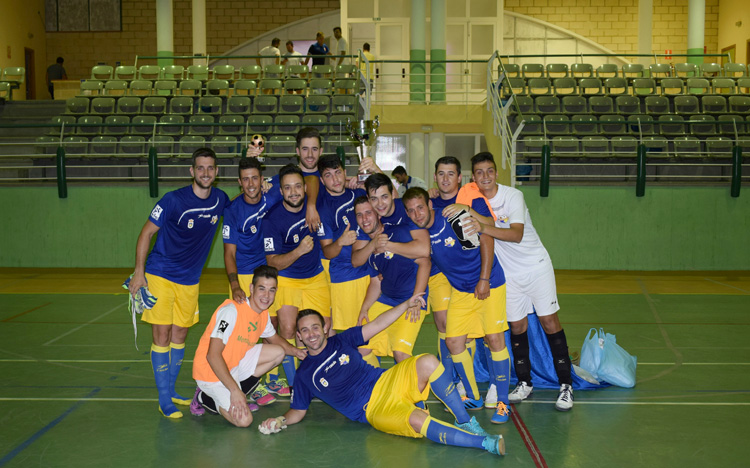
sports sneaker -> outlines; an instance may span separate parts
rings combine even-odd
[[[520,381],[515,388],[509,395],[509,402],[513,404],[519,403],[528,398],[533,392],[533,387],[524,381]]]
[[[495,424],[502,424],[506,423],[509,419],[510,411],[507,405],[503,402],[499,401],[496,406],[497,406],[495,413],[491,418],[491,422]]]
[[[562,384],[559,393],[558,398],[556,402],[555,407],[558,411],[569,411],[573,406],[573,390],[570,384]]]
[[[291,391],[286,379],[282,378],[278,379],[273,381],[271,381],[266,384],[267,391],[271,393],[283,397],[290,397]]]
[[[261,406],[265,406],[275,402],[276,398],[272,395],[269,392],[263,384],[259,384],[253,392],[252,391],[251,397],[257,404]]]
[[[456,385],[456,389],[458,390],[459,394],[461,397],[465,397],[466,395],[466,391],[464,386],[462,382],[459,381]]]
[[[482,445],[484,449],[489,452],[496,455],[505,455],[505,443],[502,435],[489,435],[484,438]]]
[[[475,417],[471,417],[470,421],[464,423],[460,423],[456,422],[454,425],[460,429],[477,435],[486,436],[490,435],[482,428],[478,422]]]
[[[489,388],[485,397],[484,404],[485,408],[493,409],[497,407],[498,401],[497,396],[497,392],[495,384],[491,384]]]
[[[467,396],[461,398],[467,411],[473,411],[482,409],[483,405],[483,401],[481,397],[477,399],[472,399]]]
[[[206,411],[205,409],[198,400],[198,396],[201,392],[200,388],[196,388],[194,396],[190,404],[189,410],[192,415],[197,416],[203,416]]]
[[[257,404],[250,402],[247,403],[247,404],[250,411],[253,412],[258,411],[260,408]]]

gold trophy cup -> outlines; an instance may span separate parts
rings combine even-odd
[[[377,129],[380,125],[377,115],[374,120],[361,120],[357,121],[347,120],[347,130],[349,131],[351,138],[358,141],[357,149],[360,165],[365,157],[370,157],[374,158],[376,152],[377,138]],[[371,171],[363,171],[358,173],[358,181],[363,182],[371,175]]]

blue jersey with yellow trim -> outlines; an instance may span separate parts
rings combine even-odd
[[[246,275],[252,274],[257,267],[266,263],[263,240],[262,227],[262,220],[271,209],[283,199],[279,190],[271,190],[263,195],[257,204],[249,204],[242,195],[233,200],[224,213],[224,222],[222,231],[223,243],[236,245],[236,265],[238,274]]]
[[[279,254],[285,254],[295,249],[304,237],[310,235],[313,239],[313,247],[311,251],[298,258],[293,264],[279,272],[279,276],[298,279],[312,278],[323,271],[321,260],[321,251],[319,243],[316,239],[317,235],[308,228],[305,219],[307,200],[300,211],[296,213],[289,212],[285,207],[283,201],[270,210],[263,223],[264,250],[266,255]]]
[[[394,204],[394,212],[389,216],[380,217],[380,221],[383,226],[398,225],[406,225],[410,231],[420,229],[416,224],[414,224],[408,216],[402,200],[399,198],[393,200]],[[369,236],[360,230],[358,230],[358,240],[370,240]],[[413,239],[408,240],[403,242],[408,242]]]
[[[353,203],[356,198],[365,194],[364,190],[360,189],[352,190],[346,188],[343,194],[336,196],[332,195],[323,188],[318,195],[317,208],[323,228],[318,234],[319,239],[329,239],[335,241],[341,236],[348,225],[350,230],[357,230],[357,223]],[[351,260],[352,246],[344,246],[337,257],[330,260],[329,271],[331,283],[340,283],[358,279],[370,274],[369,268],[365,265],[354,268]]]
[[[481,266],[480,248],[464,250],[451,226],[443,215],[442,210],[435,210],[433,225],[429,229],[431,245],[431,260],[438,265],[440,271],[445,275],[452,287],[461,292],[473,293],[479,278]],[[496,288],[506,283],[503,271],[493,252],[493,264],[490,276],[490,288]],[[487,207],[477,203],[471,207],[483,216],[490,216]]]
[[[376,383],[385,370],[372,367],[363,360],[357,348],[367,343],[362,337],[362,327],[354,327],[327,339],[326,347],[316,356],[309,355],[301,362],[296,372],[290,408],[300,410],[308,410],[312,398],[317,397],[351,420],[366,423],[366,406],[369,401]]]
[[[228,196],[220,189],[212,188],[208,197],[203,199],[196,196],[191,185],[165,194],[154,207],[148,219],[159,228],[155,244],[147,259],[145,271],[150,274],[156,275],[178,284],[193,285],[199,282],[202,269],[207,259],[220,218],[229,202]]]
[[[381,294],[377,301],[390,306],[395,306],[409,299],[414,293],[418,265],[414,260],[389,252],[369,255],[368,262],[376,274],[382,274],[381,289]],[[384,234],[388,234],[390,242],[408,243],[412,238],[409,228],[404,225],[389,225],[384,227]]]

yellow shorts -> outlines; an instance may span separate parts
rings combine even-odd
[[[250,295],[249,291],[249,287],[252,283],[253,278],[253,274],[247,274],[245,275],[241,274],[237,274],[239,284],[244,293],[249,297]],[[231,284],[229,287],[229,299],[233,298],[232,293]]]
[[[330,293],[332,309],[333,329],[344,330],[356,326],[356,321],[364,301],[367,290],[370,283],[370,276],[365,276],[358,279],[345,282],[330,284]]]
[[[446,310],[448,309],[452,288],[445,275],[441,273],[437,273],[429,278],[428,286],[429,294],[428,302],[429,304],[429,308],[432,312]]]
[[[187,286],[178,284],[161,277],[146,273],[149,291],[158,299],[153,309],[145,309],[140,320],[149,323],[159,325],[176,325],[187,329],[199,321],[198,299],[199,295],[199,284]]]
[[[446,329],[446,337],[456,337],[465,335],[469,338],[476,338],[491,334],[501,333],[508,329],[506,314],[506,288],[505,284],[490,290],[490,296],[484,300],[477,300],[473,293],[465,293],[453,289],[448,309]]]
[[[424,390],[420,392],[418,386],[418,375],[416,365],[419,355],[410,358],[392,367],[384,372],[376,383],[365,411],[368,422],[376,429],[386,433],[408,437],[417,438],[424,437],[420,433],[414,430],[409,422],[410,416],[414,410],[423,411],[413,405],[417,402],[423,401],[429,396],[430,386],[426,384]]]
[[[330,270],[329,272],[330,264],[330,260],[326,258],[321,258],[321,262],[326,278],[330,284]]]
[[[287,305],[295,307],[299,309],[313,309],[319,312],[325,317],[330,317],[330,293],[328,281],[324,271],[311,278],[295,279],[278,276],[278,286],[274,304],[269,310],[271,316],[276,316],[278,311],[282,306]]]
[[[406,354],[411,355],[425,315],[423,310],[417,322],[412,322],[406,319],[402,316],[387,328],[370,339],[369,343],[361,347],[367,349],[371,349],[378,356],[391,356],[394,351],[402,352]],[[372,321],[379,316],[393,307],[376,301],[369,310],[368,315],[369,321]]]

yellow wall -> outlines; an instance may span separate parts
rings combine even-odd
[[[736,44],[736,56],[731,58],[733,62],[746,63],[750,62],[747,56],[747,41],[750,40],[750,6],[746,0],[721,0],[719,15],[719,26],[718,44],[720,49]],[[738,21],[742,24],[737,25]]]
[[[28,48],[33,50],[35,55],[35,79],[36,83],[32,85],[35,89],[37,98],[49,99],[49,95],[45,85],[45,74],[47,66],[54,62],[48,62],[46,47],[44,21],[44,0],[2,0],[2,14],[0,14],[0,68],[25,66],[24,49]],[[13,92],[13,99],[20,100],[25,99],[26,83]]]
[[[65,67],[71,79],[88,78],[92,67],[101,61],[114,66],[118,60],[123,64],[133,64],[136,55],[156,55],[156,13],[154,0],[122,0],[122,31],[89,33],[67,32],[47,33],[48,47],[47,60],[53,60],[58,56],[65,56]],[[339,0],[312,0],[300,1],[278,0],[270,1],[206,0],[207,53],[212,56],[222,53],[268,31],[307,17],[340,8]],[[192,0],[173,0],[174,51],[176,55],[192,55]],[[177,61],[178,64],[189,65],[188,61]]]

